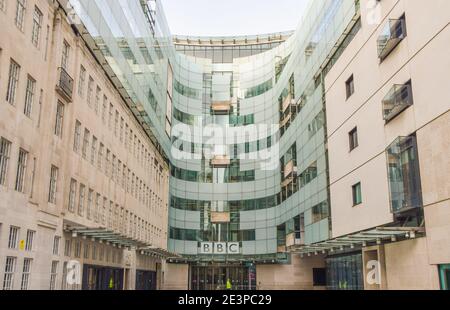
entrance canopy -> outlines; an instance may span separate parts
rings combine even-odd
[[[141,253],[141,254],[154,256],[162,259],[173,258],[181,257],[179,255],[168,251],[167,250],[155,247],[145,247],[147,248],[142,248],[138,249]]]
[[[162,259],[180,257],[176,254],[168,251],[164,249],[153,246],[151,244],[133,239],[123,235],[122,234],[103,227],[93,228],[75,225],[71,225],[66,223],[63,230],[72,234],[72,236],[81,236],[81,237],[94,239],[102,243],[112,244],[114,246],[123,247],[138,250],[141,254],[156,257]]]
[[[346,248],[350,248],[352,249],[358,246],[366,247],[366,246],[374,244],[389,243],[409,239],[413,239],[425,233],[425,227],[379,227],[374,229],[356,233],[309,245],[295,245],[289,248],[288,252],[304,255],[319,254],[326,254],[326,252],[333,252],[338,249],[342,251]]]
[[[105,242],[119,247],[137,248],[149,246],[147,243],[133,239],[112,230],[102,227],[95,228],[91,228],[80,226],[72,226],[66,224],[63,231],[71,233],[73,237],[79,236],[87,238],[92,238],[101,243]]]

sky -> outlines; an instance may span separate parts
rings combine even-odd
[[[253,35],[293,30],[297,28],[306,6],[309,0],[161,0],[172,35],[209,36]]]

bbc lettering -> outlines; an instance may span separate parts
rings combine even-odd
[[[200,245],[199,254],[240,254],[240,246],[238,242],[229,243],[223,242],[202,242]]]

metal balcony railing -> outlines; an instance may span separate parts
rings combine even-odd
[[[295,177],[298,171],[296,166],[295,165],[293,160],[292,160],[286,164],[284,168],[284,178],[287,178],[293,174]]]
[[[211,160],[211,166],[216,167],[226,167],[230,165],[231,164],[231,160],[229,156],[223,155],[215,155]]]
[[[56,91],[62,96],[69,102],[72,102],[72,99],[74,82],[73,78],[69,75],[65,69],[59,66],[58,70],[57,83],[56,87]]]
[[[378,48],[378,56],[382,62],[393,50],[406,36],[406,25],[404,17],[399,19],[390,19],[384,28],[381,34],[378,38],[377,42]]]
[[[231,101],[219,101],[217,102],[213,102],[211,105],[211,112],[214,114],[222,115],[223,114],[229,114],[232,110],[232,108]]]
[[[389,122],[403,111],[413,104],[412,88],[410,83],[399,85],[394,85],[385,97],[382,102],[383,110],[383,116],[385,121]]]
[[[293,95],[289,94],[288,95],[284,100],[282,104],[281,111],[283,114],[290,106],[295,105],[295,101],[292,96]]]

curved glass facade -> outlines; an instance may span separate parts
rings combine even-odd
[[[312,1],[304,18],[296,31],[268,48],[251,41],[252,49],[260,50],[247,57],[225,57],[227,46],[202,46],[205,55],[187,52],[195,49],[195,40],[183,40],[183,50],[187,55],[177,52],[168,28],[160,1],[111,1],[104,5],[105,0],[73,0],[76,11],[104,56],[113,75],[124,87],[133,112],[140,118],[166,155],[171,165],[169,226],[170,224],[169,250],[181,254],[187,259],[211,261],[211,255],[202,251],[202,243],[239,243],[239,250],[232,253],[214,255],[214,259],[232,261],[285,260],[288,247],[299,243],[310,244],[328,239],[330,233],[328,214],[329,199],[328,188],[326,137],[323,95],[323,74],[341,36],[350,25],[359,19],[358,0],[330,0]],[[221,47],[222,62],[211,56]]]

